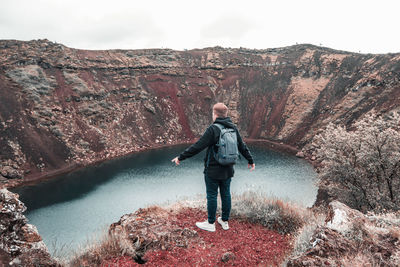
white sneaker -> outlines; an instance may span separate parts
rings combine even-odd
[[[206,221],[202,222],[196,222],[196,226],[201,229],[204,230],[212,232],[215,232],[215,223],[210,224],[207,219]]]
[[[221,217],[218,217],[217,222],[218,220],[218,222],[222,227],[224,230],[228,230],[229,228],[228,221],[224,222],[226,221],[223,221]]]

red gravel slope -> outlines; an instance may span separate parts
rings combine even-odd
[[[168,221],[175,227],[195,231],[199,234],[192,238],[184,245],[172,242],[164,249],[156,248],[147,251],[143,258],[146,262],[143,266],[276,266],[280,264],[287,252],[291,251],[291,240],[290,236],[281,235],[262,226],[234,219],[230,221],[230,228],[227,232],[217,224],[216,232],[209,232],[198,229],[195,225],[195,221],[203,221],[206,215],[205,212],[194,208],[183,208],[176,214],[169,216]],[[130,257],[125,256],[104,261],[101,266],[141,266]]]

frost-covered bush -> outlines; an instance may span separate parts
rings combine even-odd
[[[330,123],[324,132],[314,137],[312,145],[314,151],[314,155],[321,161],[321,167],[319,168],[321,181],[328,181],[336,185],[349,190],[360,209],[375,210],[391,209],[396,210],[400,210],[400,124],[400,115],[396,112],[380,116],[373,114],[367,115],[361,120],[354,124],[354,130],[350,131],[341,126]]]
[[[244,219],[250,222],[260,224],[270,229],[278,232],[281,234],[291,234],[295,232],[304,225],[304,222],[312,215],[306,209],[289,202],[284,202],[281,200],[268,198],[261,193],[255,192],[247,192],[233,198],[231,216],[234,218]]]

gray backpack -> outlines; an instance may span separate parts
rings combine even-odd
[[[212,149],[215,158],[219,164],[224,165],[231,165],[235,164],[239,156],[237,137],[235,129],[231,128],[225,128],[222,124],[214,123],[221,131],[220,132],[219,141],[216,145],[218,148],[216,153],[214,149]]]

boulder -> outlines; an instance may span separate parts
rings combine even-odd
[[[357,210],[353,209],[338,201],[331,201],[328,206],[328,210],[324,225],[320,225],[316,227],[309,242],[309,249],[298,255],[292,256],[288,258],[287,266],[291,267],[296,266],[365,266],[372,262],[379,263],[379,266],[400,266],[400,260],[398,256],[400,254],[400,231],[399,222],[397,217],[391,218],[390,215],[384,215],[364,214]]]
[[[22,178],[22,177],[17,170],[10,166],[5,166],[1,168],[0,173],[3,176],[10,179],[17,179]]]
[[[6,182],[8,179],[3,176],[0,174],[0,182]]]
[[[307,251],[303,254],[299,256],[291,258],[287,264],[288,267],[313,266],[343,266],[340,262],[341,258],[349,254],[353,253],[357,251],[357,245],[355,241],[349,240],[337,232],[327,227],[320,226],[316,229],[310,241],[312,244],[312,248]]]
[[[38,232],[36,227],[27,223],[26,217],[22,214],[26,209],[25,205],[18,199],[18,195],[11,192],[6,189],[0,189],[0,255],[1,263],[12,266],[60,266],[60,264],[51,257],[46,246]]]
[[[359,211],[354,209],[350,208],[344,204],[338,201],[331,201],[328,206],[328,214],[325,221],[327,227],[340,233],[344,235],[350,234],[354,229],[354,225],[364,225],[368,223],[368,221],[365,215]]]
[[[156,110],[155,110],[154,106],[150,105],[152,104],[146,103],[145,102],[144,106],[147,111],[153,114],[156,114]]]

